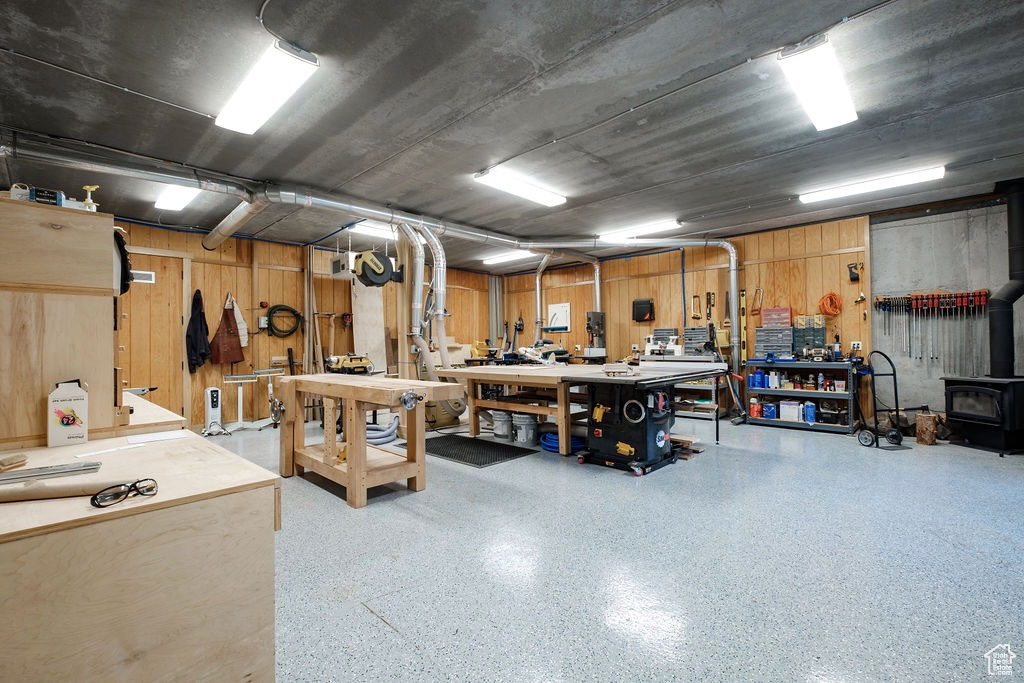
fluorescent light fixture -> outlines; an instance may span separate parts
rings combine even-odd
[[[277,111],[318,68],[319,63],[315,54],[307,52],[280,40],[275,40],[245,76],[215,120],[216,125],[245,134],[253,134]]]
[[[513,250],[508,252],[483,259],[483,263],[486,265],[494,265],[527,258],[535,255],[533,252],[525,250]]]
[[[787,48],[780,53],[778,62],[787,80],[816,129],[822,131],[848,123],[858,118],[853,102],[834,51],[825,34],[819,34],[791,48]]]
[[[349,231],[353,233],[380,239],[393,241],[397,239],[398,233],[398,228],[387,223],[370,219],[366,219],[350,227]],[[425,238],[417,232],[416,234],[421,244],[425,244]]]
[[[826,189],[799,195],[800,202],[809,203],[888,189],[943,178],[945,171],[944,166],[939,166],[860,182]]]
[[[500,168],[493,168],[489,170],[474,174],[473,179],[477,182],[549,207],[560,205],[566,202],[566,198],[551,191],[536,185],[529,179],[521,175]]]
[[[154,204],[157,209],[173,211],[179,211],[189,204],[200,192],[199,188],[188,187],[177,185],[166,185]]]
[[[682,224],[674,219],[664,219],[620,229],[600,234],[598,237],[601,241],[612,242],[620,242],[645,235],[660,233],[679,228]]]

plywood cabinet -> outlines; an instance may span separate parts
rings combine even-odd
[[[114,315],[115,285],[115,260],[112,234],[113,216],[0,199],[0,235],[5,247],[0,253],[0,382],[0,449],[44,444],[46,439],[46,399],[57,382],[81,378],[89,387],[89,427],[91,436],[109,431],[122,420],[116,408],[114,368],[115,348]]]

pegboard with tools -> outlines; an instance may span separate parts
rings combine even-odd
[[[889,346],[902,352],[927,367],[941,367],[944,373],[975,376],[984,372],[987,326],[988,289],[965,292],[938,291],[927,293],[875,296],[874,301],[876,328],[880,335],[889,339]]]

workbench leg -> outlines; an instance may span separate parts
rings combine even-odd
[[[344,401],[344,430],[347,444],[346,457],[348,480],[346,486],[346,499],[351,508],[360,508],[366,506],[367,502],[366,470],[367,466],[365,404],[361,401],[349,399]]]
[[[293,382],[282,382],[279,387],[279,397],[285,407],[283,416],[279,426],[280,433],[279,438],[280,459],[279,472],[282,477],[291,477],[294,473],[293,433],[295,429],[296,417],[299,410],[297,406],[294,386]]]
[[[336,429],[338,400],[325,396],[322,398],[323,404],[324,426],[324,435],[323,440],[324,444],[323,457],[324,463],[332,466],[338,464],[339,459],[337,452],[337,433]]]
[[[409,416],[409,428],[407,432],[407,459],[415,464],[416,475],[407,479],[407,488],[412,491],[422,491],[425,487],[425,465],[426,461],[425,444],[425,403],[420,400]]]
[[[477,405],[479,383],[474,380],[467,380],[468,407],[469,413],[469,435],[474,437],[480,434],[480,423]]]
[[[570,387],[569,383],[562,381],[557,384],[557,405],[556,422],[559,441],[559,452],[562,456],[571,454],[571,410]]]
[[[306,393],[295,390],[294,409],[292,413],[294,419],[293,423],[294,427],[292,431],[292,451],[294,460],[294,453],[305,448],[305,409]],[[304,473],[304,468],[296,464],[294,467],[295,474],[301,477]]]

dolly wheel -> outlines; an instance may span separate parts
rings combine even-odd
[[[578,464],[584,464],[584,457],[583,455],[579,455],[578,458]]]
[[[886,439],[890,444],[897,445],[901,444],[903,437],[901,432],[897,429],[893,429],[888,431],[886,435]]]
[[[639,477],[643,476],[644,472],[642,467],[636,466],[635,466],[631,468],[635,476]]]
[[[874,433],[869,430],[865,429],[858,432],[858,440],[861,445],[869,447],[874,445],[875,441],[875,437]]]

